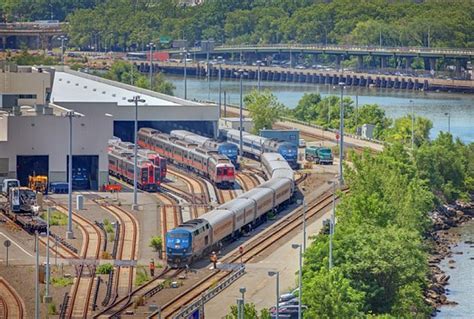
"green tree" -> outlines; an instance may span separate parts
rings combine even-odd
[[[403,117],[396,119],[393,126],[386,134],[386,140],[390,142],[400,142],[406,145],[411,145],[412,125],[412,115],[408,115]],[[429,140],[429,133],[432,127],[432,122],[428,119],[421,117],[415,117],[414,126],[414,142],[415,146],[420,146],[425,142]]]
[[[155,236],[150,239],[149,247],[153,248],[155,252],[158,252],[159,256],[162,256],[163,242],[163,240],[161,236]]]
[[[474,175],[472,168],[473,157],[472,148],[472,143],[470,147],[466,146],[459,141],[454,141],[452,135],[448,133],[442,133],[432,142],[423,144],[415,153],[415,161],[420,177],[428,182],[433,192],[449,202],[457,199],[460,197],[468,197],[467,193],[474,190],[472,182]]]
[[[364,105],[353,112],[346,125],[350,132],[355,133],[357,127],[359,127],[364,124],[370,124],[375,125],[374,134],[374,138],[379,139],[383,139],[383,136],[388,128],[389,128],[392,122],[387,116],[386,118],[385,111],[376,104],[368,104]]]
[[[305,93],[301,99],[299,100],[298,104],[294,110],[293,108],[293,113],[295,117],[299,120],[304,121],[311,121],[316,119],[319,117],[318,110],[319,112],[318,105],[321,101],[321,97],[320,94],[312,93]]]
[[[274,95],[268,90],[261,92],[254,90],[245,96],[244,100],[247,111],[248,110],[253,121],[254,128],[253,130],[255,134],[258,134],[261,129],[271,129],[273,124],[278,120],[284,110],[284,106],[277,99],[275,95]]]
[[[310,318],[355,318],[362,317],[362,310],[364,303],[364,293],[352,288],[349,280],[344,277],[340,270],[336,267],[329,271],[324,268],[315,273],[306,274],[304,284],[305,290],[303,290],[303,303],[309,307],[307,312],[305,313],[305,317]]]
[[[268,311],[269,310],[263,309],[261,310],[260,315],[258,312],[255,307],[254,303],[250,303],[246,302],[244,308],[244,318],[261,319],[271,319],[270,315]],[[226,315],[225,319],[238,319],[238,309],[236,305],[231,305],[230,310],[230,314]]]

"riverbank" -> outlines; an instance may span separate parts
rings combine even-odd
[[[433,313],[434,316],[439,313],[440,317],[444,317],[444,309],[449,306],[455,313],[457,308],[461,309],[456,317],[466,318],[470,316],[465,313],[470,310],[464,306],[464,303],[473,301],[462,294],[457,296],[456,300],[450,298],[452,291],[464,290],[464,294],[471,296],[470,292],[474,287],[467,286],[463,288],[451,286],[449,288],[445,287],[451,284],[454,278],[456,283],[462,283],[464,279],[462,274],[455,270],[458,262],[456,257],[470,253],[465,249],[473,247],[474,242],[464,239],[460,231],[458,226],[467,225],[474,226],[474,202],[467,204],[458,202],[454,205],[442,205],[432,212],[430,216],[433,222],[433,230],[431,237],[433,243],[432,252],[429,262],[430,272],[430,283],[425,293],[425,297],[426,302],[436,309]],[[465,257],[471,262],[474,257]],[[465,259],[462,266],[465,267]],[[458,246],[462,244],[463,247]]]

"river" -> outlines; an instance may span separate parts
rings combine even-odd
[[[473,272],[474,266],[474,244],[465,243],[474,241],[474,219],[459,227],[451,229],[450,232],[456,233],[460,233],[460,240],[457,246],[453,248],[453,256],[450,258],[446,258],[440,263],[441,268],[446,274],[450,276],[449,283],[446,288],[450,292],[447,296],[449,300],[457,302],[459,305],[451,306],[442,306],[436,318],[474,318],[473,292],[474,284],[474,276]],[[453,269],[449,268],[449,260],[454,260]],[[462,252],[462,254],[456,254],[456,252]]]
[[[433,123],[433,128],[431,132],[431,138],[435,138],[439,132],[448,130],[448,117],[444,114],[450,112],[450,131],[456,137],[467,143],[474,142],[474,95],[411,91],[411,92],[390,89],[360,88],[346,88],[345,95],[350,97],[355,101],[357,95],[359,105],[368,104],[377,104],[385,110],[387,116],[391,118],[397,118],[411,113],[411,99],[413,103],[414,114],[430,119]],[[320,93],[323,97],[332,94],[339,94],[339,88],[334,88],[329,85],[324,85],[297,83],[273,82],[265,82],[261,81],[261,89],[269,89],[275,94],[281,103],[290,108],[294,108],[304,93]],[[187,77],[188,99],[218,101],[218,81],[213,79],[210,84],[204,78]],[[239,80],[222,80],[222,90],[226,92],[228,103],[238,104],[240,95]],[[166,79],[176,85],[175,96],[184,97],[184,82],[182,76],[166,75]],[[244,95],[251,90],[257,87],[257,83],[253,81],[244,81],[243,86]]]

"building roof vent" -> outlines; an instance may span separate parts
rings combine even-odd
[[[85,86],[82,88],[87,89],[87,85],[83,85]]]
[[[106,91],[102,91],[102,94],[106,94]]]
[[[92,90],[95,92],[98,90],[95,88]]]
[[[68,85],[71,81],[69,80],[67,81]]]
[[[53,115],[53,109],[54,108],[50,107],[45,106],[43,109],[43,115]]]

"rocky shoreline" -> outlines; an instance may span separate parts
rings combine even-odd
[[[469,203],[456,202],[454,205],[442,205],[438,207],[430,213],[430,217],[433,222],[433,227],[430,235],[433,245],[429,262],[430,271],[429,280],[429,284],[425,292],[425,301],[434,308],[432,316],[436,315],[437,309],[443,305],[456,305],[457,303],[448,299],[446,295],[446,290],[445,286],[448,284],[449,278],[439,266],[439,263],[446,258],[450,258],[455,254],[461,254],[464,252],[453,252],[452,248],[456,246],[459,241],[459,234],[454,234],[448,230],[474,219],[474,200]],[[448,260],[449,268],[454,268],[454,260]]]

